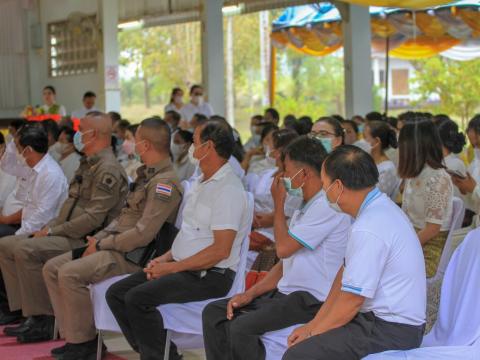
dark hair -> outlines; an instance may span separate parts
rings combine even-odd
[[[165,112],[165,115],[170,115],[175,123],[178,125],[181,119],[181,115],[176,111],[172,110]]]
[[[173,103],[174,99],[174,97],[179,91],[183,92],[182,88],[176,87],[172,89],[170,99],[170,103]]]
[[[272,123],[268,122],[262,124],[263,128],[261,134],[261,141],[263,141],[268,134],[279,129],[279,127]]]
[[[113,111],[109,111],[111,112],[108,112],[108,114],[112,120],[113,123],[115,123],[121,120],[121,114],[117,112]]]
[[[151,117],[144,120],[140,124],[140,128],[147,128],[147,134],[148,138],[147,140],[151,142],[157,150],[169,152],[170,151],[171,137],[170,129],[168,125],[165,121],[158,117]],[[149,135],[153,130],[153,136]]]
[[[291,160],[306,165],[315,171],[319,175],[320,175],[323,162],[328,155],[324,147],[321,142],[314,138],[304,135],[292,140],[282,151],[282,161],[284,161],[287,156]]]
[[[315,122],[317,123],[321,122],[325,122],[329,124],[333,127],[335,136],[340,137],[341,137],[342,141],[342,145],[344,144],[345,134],[345,132],[341,124],[338,120],[331,117],[321,117]]]
[[[288,128],[296,130],[296,128],[297,120],[295,116],[291,114],[289,114],[284,117],[284,119],[283,124],[285,128]]]
[[[324,170],[332,182],[339,179],[345,187],[351,190],[363,190],[374,186],[378,183],[379,173],[376,165],[372,157],[367,153],[358,147],[351,145],[346,145],[335,148],[324,161]]]
[[[357,119],[359,122],[364,123],[365,123],[365,119],[361,116],[359,115],[355,115],[350,119],[353,121],[355,121]]]
[[[14,128],[14,129],[18,131],[18,130],[26,125],[27,125],[27,121],[26,121],[23,119],[14,119],[16,120],[12,120],[9,124],[9,126]]]
[[[305,135],[310,133],[313,126],[313,122],[311,117],[307,116],[302,116],[297,121],[295,129],[299,135]]]
[[[390,127],[390,125],[385,122],[381,121],[371,121],[365,126],[369,127],[372,138],[379,138],[380,140],[382,150],[385,150],[389,148],[397,148],[398,144],[395,131]]]
[[[52,85],[48,85],[44,87],[43,90],[49,90],[55,95],[56,95],[56,91],[54,87]]]
[[[426,116],[420,117],[423,115],[417,114],[414,121],[407,120],[404,127],[401,129],[399,139],[399,158],[398,173],[400,177],[404,179],[417,177],[427,165],[434,169],[438,169],[445,168],[443,161],[442,145],[438,130],[431,120]]]
[[[281,129],[273,132],[272,136],[273,144],[274,148],[277,149],[284,148],[299,136],[297,132],[291,129]]]
[[[262,122],[264,119],[263,115],[257,114],[253,116],[252,115],[251,119],[255,119],[254,120]]]
[[[2,132],[0,132],[0,145],[6,144],[5,143],[5,138]]]
[[[119,129],[121,129],[123,131],[127,130],[128,128],[131,124],[128,120],[120,120],[117,125]]]
[[[434,118],[432,119],[435,124],[449,120],[451,120],[451,119],[448,115],[444,114],[438,114],[432,117]]]
[[[193,143],[193,135],[191,132],[183,130],[179,129],[181,130],[176,131],[176,135],[177,134],[181,137],[184,142]]]
[[[344,124],[349,124],[357,135],[359,131],[358,126],[353,120],[345,120],[341,123]]]
[[[387,117],[387,121],[390,126],[394,129],[396,129],[398,124],[398,119],[395,117]]]
[[[192,121],[194,117],[195,118],[197,125],[202,125],[208,122],[208,117],[203,114],[199,113],[195,113],[193,116]],[[214,119],[212,120],[218,120],[218,118]]]
[[[73,139],[75,134],[75,132],[72,128],[67,126],[64,126],[59,129],[59,134],[64,133],[66,134],[66,138],[69,143],[73,143]]]
[[[92,91],[88,91],[84,93],[83,98],[83,99],[95,97],[96,99],[96,94]]]
[[[272,118],[276,120],[276,123],[278,123],[280,119],[280,116],[278,111],[274,108],[267,108],[264,112],[270,114]]]
[[[345,117],[344,119],[341,115],[335,114],[330,116],[332,117],[331,118],[335,119],[341,123],[341,122],[345,121]]]
[[[216,120],[209,120],[204,126],[201,131],[200,136],[202,143],[208,141],[212,141],[214,145],[216,151],[219,156],[227,160],[232,156],[234,149],[235,143],[231,126],[226,121]]]
[[[46,154],[48,151],[48,136],[46,132],[43,127],[35,126],[27,126],[23,127],[19,134],[18,141],[23,148],[30,147],[37,153]]]
[[[467,131],[473,130],[476,134],[480,134],[480,114],[476,114],[469,122],[468,124]]]
[[[56,121],[51,119],[47,119],[45,120],[40,122],[41,125],[47,134],[51,134],[55,141],[57,141],[60,134],[59,127]]]
[[[135,136],[137,130],[139,126],[139,124],[134,124],[130,125],[127,129],[129,131]]]
[[[448,119],[444,119],[437,121],[436,126],[438,130],[443,146],[451,152],[455,154],[461,153],[466,143],[466,139],[464,134],[460,132],[457,124],[453,121],[447,118]]]
[[[365,117],[367,121],[385,121],[385,119],[383,115],[378,112],[374,111],[369,113],[365,115]]]
[[[203,87],[202,86],[198,84],[195,84],[191,86],[190,91],[190,95],[194,93],[193,92],[197,89],[202,89],[203,91]]]

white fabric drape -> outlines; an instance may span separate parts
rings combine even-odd
[[[28,102],[27,49],[26,38],[26,18],[24,10],[25,4],[23,1],[11,0],[0,0],[0,109],[10,109],[22,107]]]

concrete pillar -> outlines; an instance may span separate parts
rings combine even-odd
[[[344,52],[345,84],[345,94],[346,116],[350,117],[357,114],[364,115],[372,110],[373,106],[372,87],[372,77],[371,42],[371,32],[369,8],[337,2],[335,2],[341,13],[343,22]]]
[[[222,12],[223,0],[202,0],[202,9],[201,13],[202,25],[202,81],[205,88],[208,102],[212,105],[215,114],[225,116],[225,86],[224,82],[225,76],[223,28],[223,16]],[[233,119],[227,119],[229,122]]]
[[[117,33],[118,31],[118,0],[99,0],[100,19],[102,24],[103,50],[100,61],[99,72],[102,92],[100,95],[100,103],[104,102],[104,107],[105,111],[120,111],[121,102],[119,74],[119,53]]]

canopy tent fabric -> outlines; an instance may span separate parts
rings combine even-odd
[[[413,59],[426,58],[439,54],[454,59],[471,60],[479,55],[480,25],[480,1],[463,0],[444,6],[422,11],[408,11],[401,9],[395,9],[376,7],[370,7],[372,38],[372,47],[374,51],[385,53],[387,38],[389,43],[390,56],[405,59]],[[323,3],[316,5],[308,5],[289,8],[273,23],[272,40],[275,46],[282,48],[287,46],[305,54],[317,56],[323,56],[333,53],[343,46],[342,20],[339,10],[329,3]],[[463,51],[467,52],[465,56],[460,55]]]
[[[340,0],[343,2],[349,3],[357,5],[370,6],[394,7],[401,8],[407,8],[418,9],[431,7],[449,3],[451,0]]]

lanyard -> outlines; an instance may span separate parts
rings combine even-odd
[[[379,189],[375,187],[371,192],[369,192],[363,202],[357,215],[357,218],[364,209],[372,202],[376,199],[382,194],[380,190]]]

